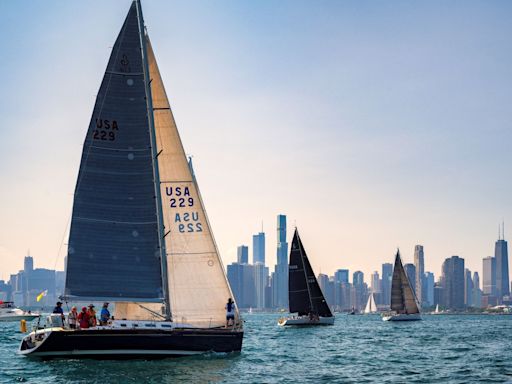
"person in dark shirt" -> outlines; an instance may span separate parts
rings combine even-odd
[[[64,314],[62,306],[62,302],[58,301],[56,304],[56,305],[53,310],[53,313],[56,314]]]

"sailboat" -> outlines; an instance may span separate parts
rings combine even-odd
[[[377,306],[375,302],[374,295],[375,294],[371,293],[368,298],[368,300],[366,306],[364,310],[364,314],[370,314],[377,313]]]
[[[306,253],[299,236],[298,231],[296,227],[294,234],[290,255],[289,270],[289,312],[299,314],[295,316],[279,319],[278,324],[282,326],[297,325],[305,326],[318,325],[333,325],[335,319],[325,299],[311,266]]]
[[[134,0],[115,43],[100,87],[84,144],[74,199],[68,246],[65,293],[61,300],[67,302],[108,302],[116,304],[113,319],[105,325],[84,329],[69,329],[54,315],[48,317],[46,327],[35,330],[22,339],[19,351],[23,355],[49,357],[160,357],[193,355],[211,351],[220,352],[241,351],[243,335],[242,321],[236,309],[234,324],[226,325],[226,301],[233,297],[208,220],[191,162],[185,154],[148,35],[145,30],[140,0]]]
[[[440,310],[439,309],[439,304],[437,304],[435,310],[432,314],[439,315],[437,314],[441,314]]]
[[[419,308],[415,295],[401,261],[399,250],[398,250],[396,255],[392,279],[391,296],[391,312],[384,313],[382,319],[385,321],[406,321],[421,320]]]

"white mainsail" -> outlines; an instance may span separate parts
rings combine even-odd
[[[164,236],[167,258],[170,304],[173,321],[200,326],[214,327],[225,325],[225,304],[229,298],[233,298],[206,214],[195,177],[187,160],[163,84],[151,45],[148,37],[147,45],[156,137],[162,201],[162,208],[165,232]]]
[[[377,311],[377,307],[375,302],[374,295],[375,294],[371,293],[368,298],[368,300],[365,308],[364,311],[365,314],[374,313],[378,312]]]

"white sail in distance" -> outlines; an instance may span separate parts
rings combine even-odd
[[[377,307],[375,302],[374,295],[375,294],[371,293],[368,298],[368,300],[365,308],[364,313],[368,314],[377,312]]]

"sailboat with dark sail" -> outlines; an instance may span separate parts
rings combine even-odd
[[[303,246],[297,229],[295,229],[290,255],[289,268],[289,312],[298,314],[295,316],[279,319],[278,324],[282,326],[297,325],[303,326],[320,325],[333,325],[335,318],[327,303],[313,271],[305,250]]]
[[[220,352],[241,351],[244,330],[237,311],[233,325],[226,326],[225,303],[232,295],[206,213],[191,162],[187,160],[144,23],[139,0],[134,0],[112,51],[97,98],[84,144],[78,178],[76,185],[68,246],[65,302],[115,302],[114,319],[106,324],[85,329],[69,329],[61,319],[49,318],[48,327],[40,327],[22,339],[19,353],[32,356],[55,357],[97,356],[104,357],[158,357],[192,355],[211,351]]]
[[[382,315],[382,319],[385,321],[408,321],[421,320],[420,312],[416,297],[404,268],[401,259],[399,249],[396,255],[392,279],[391,296],[391,305],[390,303],[391,312],[387,312]]]

